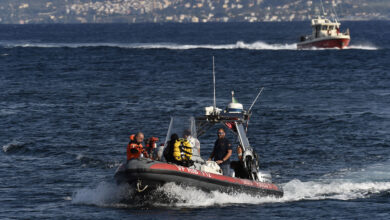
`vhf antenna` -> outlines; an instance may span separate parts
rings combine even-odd
[[[326,15],[323,4],[322,0],[319,2],[321,2],[321,6],[323,13],[324,16],[326,16]]]
[[[252,103],[249,109],[248,108],[248,113],[250,113],[252,108],[261,94],[264,88],[263,86],[253,102]]]
[[[216,88],[215,73],[215,68],[214,55],[213,58],[213,80],[214,92],[214,96],[213,111],[215,115],[216,113]]]
[[[248,110],[248,118],[246,122],[246,130],[245,128],[246,132],[247,132],[249,124],[249,122],[251,114],[251,110],[254,105],[261,94],[264,88],[263,86],[260,90],[260,91],[252,103],[249,109]]]

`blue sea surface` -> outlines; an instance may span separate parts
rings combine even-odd
[[[0,25],[0,205],[0,219],[218,219],[390,219],[390,21],[342,22],[342,29],[350,28],[351,44],[345,50],[327,49],[295,50],[299,36],[310,33],[310,22],[274,23],[147,24]],[[202,115],[205,107],[213,104],[212,56],[215,57],[217,106],[224,109],[231,100],[231,91],[235,90],[235,97],[248,108],[261,87],[265,89],[254,108],[248,131],[248,139],[260,156],[261,168],[271,172],[274,181],[283,187],[285,194],[283,198],[262,198],[244,194],[208,193],[192,188],[168,184],[159,189],[169,200],[154,200],[131,203],[132,189],[125,186],[117,186],[113,178],[116,169],[126,158],[126,147],[130,134],[142,130],[147,137],[156,136],[164,141],[171,115]],[[202,157],[208,158],[216,137],[216,129],[200,137]],[[228,134],[228,138],[235,144],[234,135]]]

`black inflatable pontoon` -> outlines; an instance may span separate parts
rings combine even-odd
[[[141,192],[145,190],[154,189],[157,187],[169,182],[173,182],[180,185],[195,187],[207,191],[213,191],[217,190],[223,192],[244,192],[252,195],[282,197],[283,193],[282,189],[273,183],[261,182],[246,179],[242,179],[210,173],[173,164],[156,161],[148,159],[141,158],[131,160],[121,165],[114,176],[118,183],[127,183],[136,185],[137,191]]]

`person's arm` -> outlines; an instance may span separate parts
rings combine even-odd
[[[232,149],[229,149],[225,157],[223,158],[223,162],[224,162],[230,158],[232,154]]]
[[[141,152],[145,158],[149,158],[149,155],[145,148],[144,149],[143,145],[140,145],[140,148]]]
[[[232,150],[230,148],[227,152],[227,153],[222,160],[215,161],[218,163],[216,164],[222,164],[223,163],[230,158],[232,154]]]
[[[208,161],[211,161],[214,156],[214,149],[216,148],[214,148],[209,158],[208,157]]]
[[[243,156],[243,151],[240,145],[239,147],[238,145],[237,150],[237,155],[239,160],[241,161]]]

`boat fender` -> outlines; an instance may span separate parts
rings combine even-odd
[[[201,166],[201,171],[207,172],[210,173],[222,175],[222,171],[219,165],[214,161],[206,161],[206,163]]]

